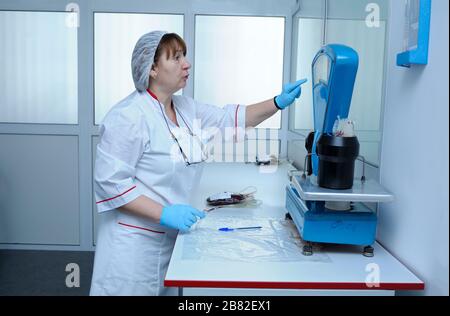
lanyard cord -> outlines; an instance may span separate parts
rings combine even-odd
[[[195,136],[194,135],[192,131],[181,113],[174,105],[174,111],[179,114],[179,115],[182,119],[182,120],[187,128],[191,136]],[[172,135],[173,137],[173,135],[171,131],[168,122],[166,118],[166,116],[162,108],[162,106],[160,102],[157,98],[155,98],[158,103],[164,119],[168,128]]]
[[[148,89],[147,90],[148,94],[154,98],[158,103],[160,107],[161,111],[166,122],[166,124],[169,129],[170,130],[164,111],[162,110],[162,106],[159,100],[155,94],[150,91],[152,90]],[[174,111],[178,113],[182,119],[185,125],[189,131],[191,135],[191,136],[195,136],[184,118],[180,111],[174,106]],[[173,105],[173,100],[171,100],[171,104]]]
[[[188,132],[192,135],[190,136],[194,136],[194,135],[188,124],[186,122],[183,116],[179,110],[174,106],[175,113],[176,111],[179,114],[188,130],[190,131]]]
[[[177,144],[183,157],[186,163],[188,161],[187,158],[187,157],[184,152],[180,145],[178,140],[172,132],[170,128],[161,104],[159,101],[160,100],[155,99],[157,100],[161,111],[166,124],[169,131],[172,137],[172,138]]]
[[[176,139],[173,134],[169,126],[168,121],[167,122],[166,116],[163,110],[161,103],[160,104],[159,100],[157,100],[162,114],[168,129],[172,136],[172,137]]]
[[[178,139],[175,136],[171,130],[167,120],[166,115],[160,102],[157,97],[152,94],[150,90],[147,90],[152,97],[157,101],[163,117],[167,127],[172,137],[172,138],[176,143],[177,144],[185,162],[187,165],[191,165],[187,157],[179,143]],[[182,112],[177,111],[176,107],[174,105],[174,110],[179,114],[188,130],[191,136],[195,136],[189,127],[181,113]]]

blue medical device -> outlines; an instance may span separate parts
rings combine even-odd
[[[334,124],[338,118],[343,119],[348,118],[355,81],[358,68],[359,59],[356,51],[349,47],[342,45],[329,45],[322,48],[317,54],[312,64],[314,119],[314,140],[312,148],[312,164],[313,172],[317,177],[318,173],[318,167],[317,144],[320,137],[324,134],[332,134]]]
[[[337,119],[343,119],[348,118],[359,61],[357,52],[350,47],[335,44],[323,47],[316,55],[312,64],[314,120],[314,131],[310,154],[312,171],[307,177],[305,163],[303,176],[294,176],[286,189],[286,208],[288,212],[287,217],[293,220],[302,238],[306,243],[303,249],[303,255],[313,255],[313,243],[340,244],[364,246],[363,255],[370,257],[374,254],[372,245],[375,241],[377,222],[377,215],[370,203],[387,202],[392,200],[393,196],[374,180],[354,179],[354,162],[359,152],[359,144],[356,137],[338,137],[333,134],[333,127]],[[350,172],[350,179],[342,182],[341,178],[348,178]]]

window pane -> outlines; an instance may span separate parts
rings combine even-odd
[[[382,102],[382,96],[384,68],[385,35],[386,25],[386,21],[379,21],[379,27],[373,28],[368,28],[364,20],[328,19],[327,36],[327,42],[344,44],[353,48],[358,52],[359,58],[359,66],[353,94],[349,117],[354,121],[361,147],[360,153],[370,162],[378,165],[379,149],[379,142],[381,141],[380,126]]]
[[[308,82],[302,86],[302,94],[295,105],[295,121],[294,125],[296,130],[313,130],[313,106],[311,65],[315,56],[322,46],[323,19],[300,18],[298,25],[297,61],[296,78],[308,78]]]
[[[0,122],[17,123],[42,123],[77,124],[78,120],[77,109],[78,97],[77,80],[77,29],[72,22],[74,13],[54,12],[28,12],[0,11],[0,103],[1,107],[0,116]]]
[[[95,13],[94,17],[95,21],[95,123],[99,124],[110,108],[135,90],[131,72],[131,60],[132,52],[137,41],[143,34],[156,30],[162,30],[176,33],[183,37],[183,15],[138,14],[106,13]]]
[[[280,93],[282,85],[283,75],[284,29],[285,22],[284,18],[272,17],[242,17],[220,16],[196,16],[195,41],[195,70],[194,93],[195,99],[201,102],[222,106],[235,103],[248,105],[269,99]],[[279,112],[271,118],[257,127],[262,128],[270,128],[279,129],[281,125],[281,116]]]
[[[382,90],[384,63],[385,21],[380,21],[380,28],[368,28],[365,21],[347,20],[328,20],[328,33],[327,38],[329,43],[338,43],[349,46],[356,50],[359,56],[359,66],[351,106],[350,117],[357,122],[358,130],[367,130],[378,131],[380,126],[380,121],[382,97]]]

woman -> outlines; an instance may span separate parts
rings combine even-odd
[[[227,127],[239,127],[243,130],[250,126],[255,126],[291,104],[300,96],[302,81],[285,86],[282,94],[273,99],[252,106],[229,105],[223,108],[201,104],[187,97],[173,95],[185,86],[189,76],[190,65],[186,58],[186,44],[177,34],[158,31],[143,35],[138,41],[132,54],[132,73],[136,91],[113,107],[104,118],[100,128],[100,142],[97,147],[97,155],[94,174],[94,187],[99,216],[97,243],[90,295],[177,295],[176,288],[164,288],[163,282],[178,231],[186,232],[200,218],[205,216],[204,212],[189,206],[189,195],[200,172],[204,155],[189,155],[187,144],[195,144],[196,135],[192,132],[195,119],[199,121],[202,129],[216,127],[222,130]]]

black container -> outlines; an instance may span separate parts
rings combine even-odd
[[[318,186],[330,189],[342,190],[351,189],[353,186],[355,161],[359,154],[359,148],[360,146],[357,137],[337,137],[323,134],[319,139],[317,145],[317,152],[319,159],[318,182]]]

